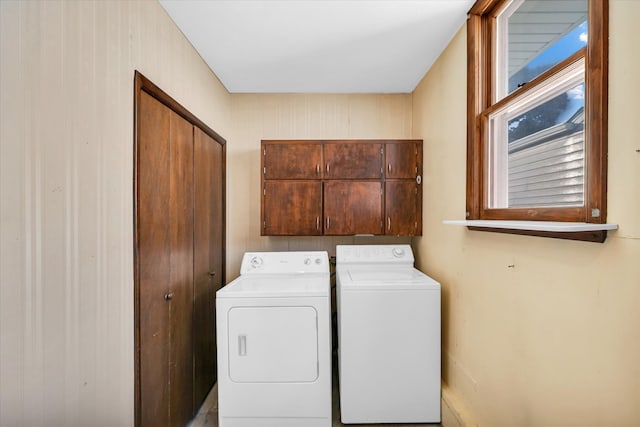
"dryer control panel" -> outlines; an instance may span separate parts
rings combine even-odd
[[[329,273],[329,266],[328,253],[325,251],[303,251],[297,252],[245,252],[241,266],[241,275],[250,274],[297,274],[320,273]]]
[[[410,245],[406,244],[401,244],[397,245],[336,245],[336,259],[338,265],[345,264],[377,264],[381,263],[390,264],[406,264],[413,265],[414,261],[414,257]]]

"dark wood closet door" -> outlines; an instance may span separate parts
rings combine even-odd
[[[184,426],[191,419],[193,412],[193,340],[192,336],[193,312],[193,237],[194,217],[193,208],[194,202],[193,169],[194,154],[193,149],[193,126],[171,110],[170,115],[170,188],[168,199],[170,210],[171,248],[171,276],[170,293],[172,297],[168,301],[170,308],[171,335],[170,340],[170,386],[170,426]]]
[[[135,156],[134,179],[135,197],[134,258],[135,380],[135,426],[140,427],[185,426],[197,411],[216,379],[215,314],[215,293],[222,285],[225,278],[225,140],[137,71],[135,77]]]
[[[223,269],[222,262],[223,218],[222,205],[223,195],[222,190],[223,166],[221,145],[196,127],[194,131],[194,188],[195,192],[194,211],[194,362],[194,411],[199,408],[216,380],[216,368],[215,363],[216,347],[215,324],[215,293],[222,285]]]
[[[170,305],[164,298],[170,293],[171,255],[171,243],[169,206],[168,202],[170,149],[169,131],[170,127],[170,110],[143,91],[140,96],[137,163],[137,213],[139,292],[139,374],[141,401],[140,406],[140,420],[142,426],[159,426],[166,425],[169,418],[169,377]]]
[[[140,413],[142,426],[164,426],[185,425],[191,418],[193,410],[192,312],[193,304],[193,126],[188,122],[143,91],[140,98],[137,178],[138,182],[137,207],[139,282],[140,395]]]

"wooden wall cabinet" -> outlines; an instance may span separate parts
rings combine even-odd
[[[405,236],[422,235],[422,140],[409,140],[406,141],[385,142],[385,235]]]
[[[262,145],[262,198],[261,207],[262,235],[343,235],[366,234],[404,236],[421,235],[422,231],[422,140],[307,140],[287,141],[263,140]]]

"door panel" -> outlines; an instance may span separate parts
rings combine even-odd
[[[403,142],[399,143],[389,143],[385,144],[386,156],[385,172],[386,178],[403,179],[415,179],[418,174],[418,158],[420,153],[418,153],[418,145],[414,142]]]
[[[418,212],[420,209],[418,198],[418,185],[412,180],[405,180],[401,181],[385,181],[385,209],[386,215],[385,234],[390,235],[401,235],[405,236],[412,235],[416,235],[419,217]]]
[[[312,143],[293,142],[289,143],[263,144],[263,167],[264,179],[317,179],[321,178],[322,157],[322,146],[318,143]]]
[[[163,297],[170,289],[170,244],[171,240],[168,198],[166,193],[158,189],[169,189],[170,183],[169,165],[170,159],[170,141],[169,137],[170,119],[169,110],[148,94],[141,92],[139,108],[139,134],[137,150],[137,217],[138,251],[137,256],[139,280],[139,316],[138,335],[139,343],[140,419],[143,426],[165,426],[169,417],[169,342],[170,336],[169,305]]]
[[[382,222],[383,218],[382,183],[378,181],[329,181],[324,183],[324,235],[333,235],[374,234],[383,234]]]
[[[313,307],[304,306],[300,307],[234,307],[228,313],[229,376],[233,382],[314,382],[318,377],[318,347],[317,312]]]
[[[340,143],[332,143],[324,144],[324,157],[325,161],[324,174],[325,179],[378,179],[382,177],[382,143],[350,143],[346,142]]]
[[[318,181],[265,181],[263,191],[263,208],[264,212],[263,235],[322,235],[322,183]]]
[[[194,266],[194,311],[193,328],[194,350],[194,412],[199,408],[215,381],[215,292],[219,287],[221,271],[220,243],[222,239],[221,232],[221,207],[222,201],[220,196],[221,176],[220,145],[198,128],[194,128]]]
[[[224,263],[225,255],[225,199],[226,201],[224,182],[225,184],[225,156],[222,145],[213,141],[213,149],[212,162],[210,168],[213,176],[212,183],[212,198],[213,202],[211,206],[213,223],[212,228],[212,239],[210,243],[211,249],[211,262],[214,274],[213,279],[214,290],[213,295],[215,298],[215,292],[222,287],[225,281],[225,267]],[[214,356],[213,366],[216,367],[215,358]],[[215,309],[215,304],[213,301],[212,305]],[[213,318],[215,321],[215,314]]]
[[[193,345],[192,341],[193,287],[193,134],[193,126],[174,112],[170,112],[170,190],[169,194],[171,243],[171,280],[170,291],[174,296],[169,302],[171,308],[170,313],[171,332],[170,343],[170,425],[185,425],[190,419],[193,413]]]

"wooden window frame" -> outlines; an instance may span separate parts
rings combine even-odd
[[[499,101],[494,100],[494,79],[496,54],[493,41],[496,31],[496,18],[508,0],[478,0],[470,10],[467,22],[468,63],[467,102],[467,161],[466,220],[507,220],[606,223],[608,103],[608,0],[588,0],[588,45],[573,55]],[[579,207],[509,208],[488,208],[486,182],[488,137],[484,131],[488,113],[527,92],[534,90],[556,73],[581,57],[585,58],[585,178],[584,206]],[[531,234],[544,235],[544,231]]]

